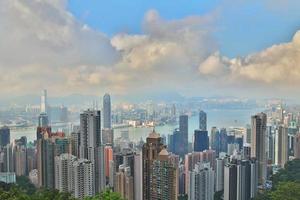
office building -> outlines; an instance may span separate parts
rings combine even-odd
[[[14,164],[15,172],[17,176],[24,176],[28,175],[27,162],[27,149],[25,145],[17,144],[14,147],[13,156],[14,154]]]
[[[295,140],[294,145],[294,156],[296,159],[300,159],[300,133],[298,133],[295,137],[294,142]]]
[[[224,188],[224,170],[225,162],[224,158],[217,158],[216,161],[215,179],[215,191],[218,192],[223,190]]]
[[[199,113],[199,130],[202,131],[207,131],[207,114],[203,111],[201,110]]]
[[[47,91],[45,88],[42,92],[40,106],[40,112],[42,113],[46,113],[47,115],[48,111],[48,107],[47,96]]]
[[[284,168],[284,165],[287,163],[288,159],[288,128],[283,126],[279,126],[276,131],[275,136],[275,164],[282,168]]]
[[[257,163],[255,159],[247,160],[236,160],[234,157],[230,162],[225,165],[224,174],[224,200],[250,200],[256,196],[258,183],[257,174],[258,167]]]
[[[93,164],[94,173],[95,192],[98,193],[104,189],[106,181],[105,178],[104,155],[104,146],[101,145],[101,116],[100,111],[91,110],[87,110],[80,114],[80,158],[90,160]]]
[[[188,151],[188,115],[180,115],[179,118],[179,129],[180,133],[181,145],[177,148],[182,147],[180,148],[184,151],[178,153],[178,155],[184,156]]]
[[[140,153],[136,153],[134,156],[134,190],[134,194],[135,200],[139,200],[143,199],[143,193],[142,195],[143,189],[143,182],[142,165],[142,156],[141,151]]]
[[[38,183],[39,187],[46,187],[44,188],[54,189],[55,184],[54,179],[54,161],[55,153],[54,155],[55,150],[55,146],[53,142],[50,139],[46,138],[42,138],[37,141],[37,158],[38,178]]]
[[[113,129],[104,128],[103,130],[102,128],[102,144],[106,145],[108,144],[113,145],[114,137],[114,133]]]
[[[109,180],[110,172],[110,167],[111,169],[110,164],[112,160],[113,162],[113,150],[111,146],[105,146],[104,149],[104,158],[105,172],[106,180]]]
[[[251,136],[251,156],[252,158],[256,158],[258,163],[258,180],[259,184],[264,185],[265,182],[267,178],[267,159],[266,138],[266,131],[267,115],[264,113],[258,113],[258,114],[251,117],[251,125],[252,129]]]
[[[210,143],[210,148],[216,151],[217,155],[219,154],[220,150],[220,134],[218,129],[216,128],[218,127],[212,127],[211,131],[210,140],[209,139]]]
[[[111,129],[112,128],[111,125],[111,101],[110,96],[109,94],[105,94],[103,97],[103,128]]]
[[[238,167],[234,164],[230,164],[225,165],[224,170],[224,200],[237,200],[237,171],[236,167]]]
[[[209,142],[208,133],[207,131],[195,130],[194,133],[194,151],[199,152],[206,150],[210,149],[209,148]]]
[[[8,144],[10,144],[10,129],[8,127],[4,126],[5,127],[1,127],[0,130],[0,146],[4,147],[5,146]]]
[[[71,151],[72,155],[76,156],[78,159],[80,156],[80,131],[76,132],[72,132],[71,135]]]

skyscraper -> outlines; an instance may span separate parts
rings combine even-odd
[[[225,163],[224,158],[217,158],[216,161],[216,168],[215,172],[216,176],[215,175],[216,179],[215,184],[215,188],[216,192],[221,191],[224,189],[224,167]]]
[[[134,170],[135,168],[134,175],[134,192],[135,200],[142,200],[143,198],[143,193],[142,195],[143,189],[143,183],[142,166],[142,157],[141,153],[136,153],[134,156]]]
[[[142,158],[143,164],[143,200],[151,200],[151,186],[152,184],[150,180],[151,172],[151,171],[153,167],[153,162],[157,159],[158,155],[161,151],[163,148],[163,146],[160,135],[153,130],[149,135],[146,140],[146,142],[143,146],[142,155],[143,153],[143,160]]]
[[[111,102],[110,95],[106,93],[103,97],[103,128],[111,129]]]
[[[209,148],[209,142],[208,133],[207,131],[195,130],[194,133],[194,151],[198,152],[206,150],[210,149]]]
[[[127,200],[134,200],[134,188],[133,177],[130,173],[131,170],[129,166],[126,166],[123,164],[119,166],[119,169],[115,176],[115,183],[114,190],[120,194],[121,196]]]
[[[178,169],[179,157],[174,155],[169,154],[167,150],[166,149],[162,149],[159,153],[157,158],[153,162],[152,168],[150,168],[150,198],[148,199],[155,200],[161,199],[172,200],[177,200],[178,192]]]
[[[93,165],[95,182],[95,192],[97,193],[103,190],[105,186],[105,181],[104,152],[104,148],[101,144],[101,116],[100,111],[91,110],[87,110],[80,114],[80,158],[87,159],[91,161]]]
[[[74,182],[73,177],[73,164],[77,159],[76,157],[70,154],[61,154],[60,156],[56,156],[55,159],[55,189],[59,190],[61,192],[68,192],[72,193],[73,191]]]
[[[201,110],[199,113],[199,130],[203,131],[207,131],[207,114],[203,111]]]
[[[219,154],[220,150],[220,134],[218,129],[216,128],[218,127],[212,127],[211,131],[210,140],[210,148],[216,151],[217,155]]]
[[[93,162],[90,161],[86,159],[79,159],[73,163],[73,179],[74,187],[73,185],[74,197],[77,198],[82,199],[87,196],[93,196],[96,194],[95,189],[95,173],[94,166]]]
[[[189,200],[213,200],[214,198],[214,182],[215,174],[213,169],[211,168],[210,163],[198,163],[193,170],[189,172],[190,179],[189,180],[189,189],[188,194]]]
[[[266,141],[266,131],[267,115],[264,113],[258,113],[258,114],[251,117],[251,125],[252,129],[251,136],[251,158],[255,157],[257,159],[258,163],[258,180],[259,184],[263,185],[265,182],[267,178],[267,162]]]
[[[40,112],[42,113],[46,113],[47,115],[48,111],[48,107],[47,96],[47,91],[45,88],[42,92],[40,106]]]
[[[41,187],[49,188],[50,189],[54,189],[55,185],[54,178],[54,148],[55,148],[54,144],[51,140],[46,138],[42,138],[37,141],[37,158],[38,178],[38,185]]]
[[[181,137],[181,143],[180,143],[181,145],[176,148],[180,148],[180,146],[182,146],[183,152],[180,152],[179,156],[180,155],[182,156],[188,152],[188,115],[180,115],[179,118],[179,130],[181,135],[180,139]]]
[[[294,149],[294,157],[298,159],[300,159],[300,133],[299,133],[295,136]]]
[[[256,196],[257,186],[257,166],[256,161],[255,159],[247,160],[236,160],[234,157],[229,163],[225,165],[224,176],[224,200],[249,200],[255,197]]]
[[[279,126],[276,131],[275,136],[275,164],[281,167],[282,168],[284,168],[284,166],[288,160],[288,128],[283,126]]]
[[[236,200],[237,198],[237,166],[234,164],[230,164],[230,163],[226,165],[225,164],[224,173],[224,200]]]
[[[8,144],[10,144],[10,129],[8,127],[4,126],[5,127],[0,128],[0,146],[4,146],[3,147],[7,145]]]
[[[51,132],[51,127],[49,125],[48,115],[45,113],[40,113],[39,117],[38,118],[38,125],[36,133],[36,138],[37,140],[43,138],[43,134],[47,133],[50,134]]]

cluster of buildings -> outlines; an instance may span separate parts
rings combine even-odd
[[[41,109],[42,113],[39,115],[35,144],[28,143],[25,136],[10,142],[10,130],[6,127],[0,128],[0,180],[7,182],[15,182],[16,176],[29,176],[30,180],[38,187],[43,187],[71,193],[75,198],[83,199],[85,197],[94,195],[109,188],[118,193],[126,200],[175,200],[179,199],[198,200],[213,200],[216,193],[222,196],[224,200],[249,200],[255,197],[259,191],[271,187],[270,176],[285,165],[288,160],[294,158],[300,158],[300,142],[299,125],[295,120],[294,116],[280,108],[267,114],[259,113],[251,117],[251,124],[244,128],[229,129],[213,127],[209,133],[207,127],[207,114],[203,111],[199,111],[199,128],[194,130],[192,144],[188,139],[189,131],[188,126],[189,116],[184,114],[179,116],[179,127],[167,138],[161,136],[153,129],[144,142],[134,143],[129,141],[128,132],[122,131],[122,137],[127,139],[120,144],[114,137],[114,132],[112,128],[111,102],[109,94],[105,94],[103,98],[103,107],[102,112],[96,109],[86,110],[80,114],[80,125],[73,128],[73,132],[69,136],[62,132],[52,132],[47,113],[47,99],[42,97]]]

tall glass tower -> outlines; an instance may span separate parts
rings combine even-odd
[[[103,98],[103,127],[104,129],[108,128],[106,129],[111,129],[111,104],[110,95],[106,93]]]

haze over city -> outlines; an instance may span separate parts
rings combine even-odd
[[[52,200],[56,199],[71,200],[300,200],[300,30],[300,1],[294,0],[126,0],[0,0],[0,200]]]

